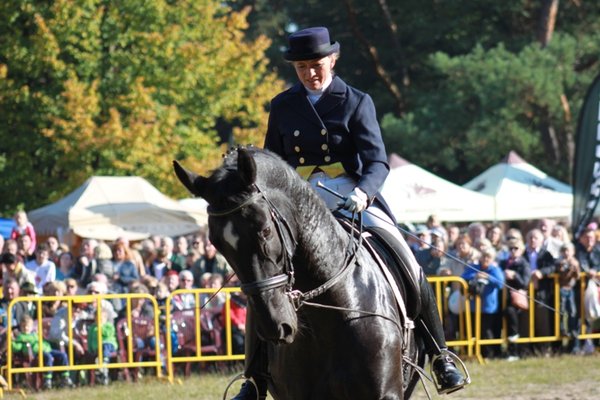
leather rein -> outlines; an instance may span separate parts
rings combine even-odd
[[[245,207],[253,203],[262,198],[267,203],[271,217],[277,232],[285,250],[283,256],[283,273],[265,279],[241,284],[241,290],[247,295],[257,295],[263,292],[285,286],[285,291],[297,311],[300,308],[305,300],[309,300],[322,294],[328,290],[338,282],[350,270],[350,266],[355,264],[357,247],[346,256],[346,261],[343,268],[338,271],[333,277],[318,287],[307,292],[303,292],[293,289],[295,281],[295,273],[292,260],[297,243],[289,223],[283,216],[262,190],[256,185],[254,185],[256,192],[239,204],[229,209],[221,210],[217,210],[210,205],[207,209],[208,216],[221,217],[230,215],[240,211]]]

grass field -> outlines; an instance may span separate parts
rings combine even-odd
[[[426,385],[434,398],[459,399],[551,400],[600,398],[600,353],[593,356],[566,356],[546,358],[531,358],[509,363],[503,360],[493,360],[483,366],[473,361],[467,362],[473,383],[465,389],[448,396],[438,396],[430,384]],[[187,400],[218,400],[222,399],[224,389],[235,374],[215,374],[194,375],[190,378],[174,384],[165,383],[152,378],[147,378],[137,383],[116,382],[107,387],[86,387],[69,390],[55,390],[28,394],[28,399],[43,400]],[[419,388],[413,397],[415,399],[426,399],[423,389]],[[239,386],[236,382],[230,391],[230,398]],[[9,394],[4,398],[17,398],[17,396]]]

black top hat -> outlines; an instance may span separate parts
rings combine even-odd
[[[289,44],[289,48],[284,54],[284,59],[288,61],[302,61],[322,58],[339,51],[340,46],[338,42],[334,42],[330,41],[329,30],[324,27],[313,27],[298,31],[290,35],[288,39]]]

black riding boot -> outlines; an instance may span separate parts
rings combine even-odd
[[[243,383],[239,393],[234,397],[230,400],[262,400],[266,399],[267,391],[267,387],[266,380],[261,381],[261,380],[254,379],[254,382],[248,379]],[[254,383],[256,384],[256,388],[254,384]]]
[[[453,392],[462,388],[470,382],[465,378],[460,370],[456,366],[453,357],[456,357],[447,348],[445,340],[443,327],[438,312],[433,291],[423,274],[420,279],[421,299],[421,311],[416,321],[417,328],[424,338],[426,349],[432,363],[432,369],[436,379],[438,393],[444,394]]]
[[[245,370],[244,375],[247,379],[242,385],[239,393],[230,400],[262,400],[266,399],[268,382],[268,357],[266,344],[257,337],[255,327],[250,309],[248,309],[246,323],[245,352],[246,356],[245,363]],[[254,381],[253,383],[250,378]]]

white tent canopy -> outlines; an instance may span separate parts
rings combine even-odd
[[[425,222],[430,215],[435,214],[442,220],[447,222],[470,221],[485,221],[493,219],[493,201],[491,197],[465,189],[441,178],[403,159],[396,154],[392,154],[389,161],[391,170],[381,190],[382,194],[398,222]]]
[[[90,178],[80,187],[55,203],[29,212],[28,216],[38,233],[51,235],[60,235],[72,232],[81,237],[108,240],[114,240],[121,236],[132,240],[139,240],[154,234],[169,236],[174,236],[191,233],[199,230],[201,226],[206,224],[207,218],[205,209],[193,210],[166,196],[141,177],[97,177]]]
[[[526,162],[516,152],[511,151],[501,162],[489,168],[481,174],[466,183],[463,187],[493,197],[495,204],[495,219],[500,221],[507,220],[523,220],[543,218],[570,218],[573,200],[571,187],[549,176],[545,173]]]

